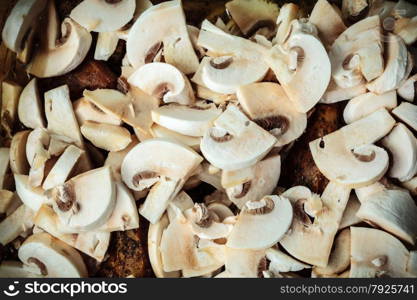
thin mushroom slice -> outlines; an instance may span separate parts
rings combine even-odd
[[[6,188],[7,182],[7,178],[10,165],[10,148],[0,147],[0,188],[2,189]]]
[[[41,128],[37,128],[31,132],[28,136],[26,146],[26,155],[30,166],[29,179],[30,184],[34,187],[41,186],[45,173],[45,167],[46,163],[51,157],[47,150],[50,141],[50,137],[45,129]]]
[[[61,241],[53,237],[47,233],[39,233],[31,236],[27,239],[25,241],[19,249],[18,255],[20,260],[27,265],[32,265],[38,267],[42,275],[49,277],[87,277],[88,273],[82,257],[77,251]]]
[[[114,53],[118,45],[119,41],[120,34],[117,32],[111,31],[113,32],[101,32],[98,34],[96,48],[95,46],[94,58],[95,60],[99,60],[108,61],[109,59]]]
[[[320,99],[320,103],[330,104],[352,99],[352,98],[357,97],[367,92],[367,89],[364,83],[357,86],[346,88],[342,88],[337,85],[333,79],[331,79],[331,80],[328,87],[321,100]]]
[[[182,191],[181,190],[176,196],[169,204],[167,208],[167,214],[169,221],[171,221],[175,219],[179,214],[179,213],[184,214],[185,211],[191,208],[193,208],[194,204],[194,203],[192,199],[186,192]]]
[[[358,224],[362,222],[362,219],[360,218],[356,215],[361,205],[357,197],[354,193],[351,193],[351,194],[342,217],[341,222],[340,220],[339,230]]]
[[[417,115],[417,106],[410,103],[404,102],[392,111],[393,114],[402,121],[416,131],[417,131],[417,119],[416,121]]]
[[[1,231],[0,240],[0,244],[6,245],[14,240],[33,226],[33,220],[34,212],[28,207],[24,205],[20,205],[16,210],[0,222],[0,233]]]
[[[47,203],[47,198],[44,194],[44,190],[39,187],[32,187],[29,182],[29,177],[25,175],[14,174],[15,185],[16,187],[16,191],[19,197],[23,203],[34,211],[38,211],[42,204]]]
[[[290,32],[291,24],[293,20],[298,18],[299,14],[299,8],[296,4],[292,3],[286,3],[280,8],[279,15],[276,21],[277,25],[277,31],[276,36],[274,40],[277,44],[283,44],[286,40]]]
[[[417,98],[417,91],[416,93],[417,87],[417,73],[409,78],[399,87],[397,91],[398,95],[402,97],[405,100],[412,102]]]
[[[226,205],[220,202],[213,202],[209,204],[208,203],[207,207],[209,211],[214,212],[217,217],[218,217],[220,222],[223,222],[226,218],[230,217],[234,217],[234,214],[230,208]]]
[[[128,146],[131,142],[131,135],[129,131],[125,128],[120,126],[102,123],[102,124],[91,121],[86,121],[80,128],[82,135],[87,139],[95,146],[101,149],[108,151],[118,151],[122,150]]]
[[[26,146],[28,138],[30,133],[29,129],[24,131],[21,131],[15,134],[11,142],[10,149],[10,168],[13,174],[21,174],[28,175],[30,167],[26,155]]]
[[[251,121],[234,105],[229,105],[226,110],[214,122],[214,126],[206,132],[202,139],[200,147],[203,154],[208,161],[216,167],[226,170],[236,170],[248,167],[253,165],[264,157],[274,145],[277,139],[255,123]]]
[[[1,107],[1,118],[0,123],[2,128],[5,132],[7,137],[11,138],[14,126],[17,120],[18,101],[22,90],[22,87],[15,83],[3,80],[1,84],[1,94],[2,98]]]
[[[6,216],[10,214],[8,213],[10,209],[11,208],[12,208],[17,201],[16,194],[8,190],[0,189],[0,218],[1,218],[6,215]]]
[[[111,214],[115,205],[116,191],[115,184],[112,179],[109,166],[92,170],[72,178],[63,184],[56,187],[49,191],[48,198],[52,202],[53,208],[63,224],[67,227],[69,232],[88,231],[99,227],[107,221]]]
[[[86,121],[95,121],[95,122],[108,124],[115,125],[119,125],[123,124],[120,118],[113,115],[105,112],[93,103],[87,100],[83,97],[73,103],[73,109],[77,119],[78,123],[82,125]]]
[[[290,227],[293,217],[293,210],[288,199],[280,196],[266,196],[259,200],[253,200],[247,202],[239,215],[231,233],[228,238],[227,247],[242,249],[264,249],[272,246],[278,242],[284,235]]]
[[[154,123],[151,128],[151,132],[153,137],[157,138],[161,138],[172,139],[187,146],[188,146],[197,151],[200,149],[201,137],[190,136],[181,134],[175,131],[171,130],[167,128]]]
[[[37,86],[37,79],[33,78],[25,87],[22,91],[19,99],[18,110],[18,114],[20,122],[24,124],[26,127],[34,129],[38,127],[45,128],[45,121],[43,115],[41,101],[39,93]]]
[[[414,18],[401,18],[397,20],[396,20],[394,28],[394,33],[401,37],[403,39],[407,46],[412,45],[417,41],[417,32],[416,28],[417,22],[417,16],[412,17]]]
[[[110,115],[115,118],[122,119],[131,104],[132,100],[130,95],[125,95],[119,91],[111,89],[97,89],[93,91],[88,90],[84,90],[83,94],[84,98],[92,104],[94,108],[97,108],[105,113]]]
[[[276,274],[283,272],[295,272],[311,268],[311,266],[303,263],[295,259],[279,250],[275,248],[270,248],[266,250],[266,257],[270,262],[268,270]]]
[[[231,278],[255,278],[259,277],[266,268],[265,249],[256,250],[246,249],[237,249],[226,247],[225,254],[225,272],[226,277]]]

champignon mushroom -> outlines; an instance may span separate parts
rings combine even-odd
[[[1,118],[0,123],[4,131],[5,130],[8,137],[11,137],[14,126],[16,120],[18,105],[19,98],[22,90],[22,87],[15,83],[7,81],[2,81],[1,92],[2,99],[1,106],[1,112],[0,116]]]
[[[394,33],[401,37],[404,41],[406,45],[410,45],[414,44],[417,40],[417,32],[416,28],[417,24],[417,16],[412,17],[411,19],[407,18],[401,18],[398,20],[396,22],[394,30]]]
[[[417,15],[417,5],[414,4],[406,1],[404,0],[399,0],[394,7],[393,12],[394,12],[394,16],[399,17],[408,18],[413,17]]]
[[[42,111],[41,101],[38,90],[37,85],[37,79],[33,78],[26,86],[22,91],[19,99],[18,110],[19,121],[23,123],[26,127],[34,129],[38,127],[45,128],[45,123]]]
[[[409,78],[399,87],[397,91],[398,95],[402,97],[403,99],[408,101],[413,102],[417,95],[416,91],[417,89],[417,73]]]
[[[28,207],[24,205],[20,205],[17,209],[2,221],[0,223],[0,233],[1,231],[0,240],[0,244],[6,245],[15,239],[21,234],[29,229],[33,226],[33,220],[34,212]]]
[[[16,187],[16,191],[19,197],[23,203],[34,211],[38,211],[42,204],[47,203],[47,198],[44,194],[44,190],[39,187],[32,187],[29,182],[29,177],[25,175],[14,174],[15,185]]]
[[[41,274],[39,268],[26,265],[22,264],[21,262],[15,261],[2,261],[0,265],[0,278],[41,278],[45,277]]]
[[[275,274],[278,274],[282,272],[295,272],[310,268],[312,267],[299,261],[286,254],[279,250],[275,248],[270,248],[266,250],[266,257],[270,262],[268,270]]]
[[[79,124],[83,124],[86,121],[94,121],[99,123],[103,123],[120,126],[122,122],[120,118],[112,114],[107,113],[101,109],[92,102],[87,100],[83,97],[73,103],[73,109]]]
[[[402,121],[413,129],[417,131],[417,119],[416,121],[417,113],[417,106],[406,102],[403,102],[396,108],[392,111],[393,114]]]
[[[351,193],[351,194],[342,217],[341,222],[340,220],[339,230],[341,230],[347,227],[358,224],[362,222],[362,219],[360,218],[356,215],[361,205],[357,197],[354,193]]]
[[[279,44],[283,44],[289,36],[292,21],[296,19],[299,15],[299,8],[296,4],[292,3],[285,3],[280,9],[279,14],[276,21],[277,25],[277,33],[275,39],[276,43]]]
[[[365,84],[361,84],[353,87],[346,88],[342,88],[337,85],[333,79],[332,78],[327,89],[325,93],[320,101],[320,103],[330,104],[335,103],[346,100],[349,100],[355,97],[357,97],[367,92],[367,89]]]
[[[21,131],[15,134],[11,142],[10,149],[10,168],[13,174],[28,174],[29,170],[29,166],[26,155],[26,145],[30,131],[26,129],[25,131]]]
[[[225,268],[224,275],[229,278],[255,278],[260,277],[262,273],[266,268],[265,249],[258,250],[244,249],[237,249],[226,247],[225,252]]]
[[[388,168],[388,164],[389,160],[387,152],[383,149],[372,144],[386,135],[391,130],[395,123],[395,121],[385,109],[381,109],[368,116],[350,124],[328,135],[310,142],[309,146],[315,163],[323,175],[329,179],[352,188],[365,186],[377,181],[384,175]]]
[[[151,132],[153,137],[158,138],[164,138],[176,140],[178,142],[188,146],[192,148],[197,151],[199,151],[200,144],[201,140],[201,137],[190,136],[181,134],[176,131],[171,130],[167,128],[154,123],[151,128]]]
[[[18,202],[16,197],[15,193],[12,192],[7,190],[1,189],[0,190],[0,216],[9,215],[11,214],[9,212],[13,205],[15,204],[14,203]]]
[[[37,128],[29,133],[27,140],[26,147],[26,152],[27,160],[30,166],[29,177],[29,181],[31,186],[36,187],[40,186],[44,178],[45,172],[45,167],[46,163],[51,157],[47,149],[50,139],[50,137],[45,129],[41,128]]]
[[[353,0],[355,1],[347,0],[343,0],[342,3],[342,15],[344,19],[352,23],[353,23],[358,20],[359,20],[363,17],[369,12],[369,8],[371,3],[367,3],[373,1],[363,0]]]
[[[167,208],[167,212],[168,220],[174,220],[177,216],[180,213],[184,214],[185,211],[191,208],[193,208],[194,204],[193,200],[192,199],[186,192],[182,191],[181,190],[169,204]]]

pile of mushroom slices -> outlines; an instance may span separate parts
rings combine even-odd
[[[60,25],[53,0],[19,0],[11,13],[3,29],[3,41],[26,65],[32,80],[24,87],[5,80],[2,84],[2,105],[1,118],[7,147],[0,148],[0,211],[5,217],[0,223],[0,244],[16,247],[21,262],[3,261],[0,266],[0,276],[31,277],[88,276],[80,251],[100,262],[105,259],[111,232],[139,228],[139,214],[149,222],[148,243],[149,258],[156,277],[296,277],[309,274],[313,277],[417,277],[417,207],[412,196],[417,195],[417,142],[413,132],[417,129],[416,83],[411,47],[417,40],[417,6],[405,1],[344,1],[341,9],[324,0],[319,0],[308,17],[297,5],[290,3],[282,6],[258,0],[234,0],[226,4],[229,21],[218,18],[214,25],[206,19],[199,28],[187,25],[181,1],[168,1],[154,6],[143,0],[82,1]],[[278,188],[282,159],[291,152],[291,146],[306,130],[308,117],[318,102],[330,104],[349,99],[343,114],[346,126],[309,143],[314,163],[329,182],[320,196],[306,187]],[[106,60],[112,55],[119,39],[126,39],[126,55],[122,65],[119,90],[105,89],[85,90],[81,99],[70,99],[69,87],[64,85],[40,94],[36,79],[66,74],[82,63],[92,43],[91,32],[99,32],[94,59]],[[216,190],[202,199],[192,199],[186,192],[202,183],[212,185]],[[32,37],[41,14],[46,25],[39,47],[32,50]],[[388,33],[382,25],[389,17],[396,22],[393,31]],[[62,38],[55,40],[61,24]],[[135,201],[141,199],[138,209]]]

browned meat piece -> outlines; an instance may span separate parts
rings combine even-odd
[[[316,110],[309,119],[306,131],[303,135],[294,145],[286,159],[284,161],[281,169],[282,171],[279,186],[290,187],[298,185],[304,185],[308,187],[315,193],[321,193],[324,189],[328,182],[328,181],[320,172],[315,164],[309,149],[309,142],[332,132],[341,127],[342,123],[342,106],[337,104],[331,105],[323,105],[321,104],[316,106]]]

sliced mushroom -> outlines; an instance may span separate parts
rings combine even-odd
[[[86,121],[94,121],[99,123],[103,123],[120,126],[122,122],[121,119],[111,114],[105,112],[94,104],[94,103],[89,101],[84,98],[80,98],[80,99],[74,102],[73,105],[74,112],[76,116],[78,123],[82,124]]]
[[[151,128],[151,130],[153,137],[158,138],[165,138],[172,139],[178,142],[188,146],[194,149],[194,150],[199,151],[199,150],[201,139],[200,137],[190,136],[181,134],[177,132],[164,127],[157,124],[153,124]]]
[[[47,233],[39,233],[31,236],[27,239],[25,241],[19,249],[18,255],[20,260],[25,264],[38,267],[42,275],[49,277],[87,277],[88,273],[82,257],[77,251],[61,241],[53,237]]]
[[[96,47],[95,46],[94,58],[95,60],[99,60],[108,61],[108,59],[112,56],[116,49],[119,42],[119,36],[117,32],[100,32],[98,35]]]
[[[226,277],[231,278],[255,278],[259,277],[266,268],[265,249],[258,250],[244,249],[237,249],[226,247],[225,254],[225,272]]]
[[[362,118],[372,113],[381,108],[386,108],[387,110],[391,110],[397,107],[397,96],[395,91],[391,91],[380,95],[370,92],[356,97],[351,99],[346,106],[343,113],[343,116],[346,123],[349,124]]]
[[[230,208],[226,205],[220,202],[213,202],[209,204],[208,203],[207,207],[209,211],[214,212],[217,217],[218,217],[220,222],[222,222],[229,217],[234,217],[234,214]]]
[[[173,65],[186,74],[194,73],[198,67],[198,58],[194,50],[188,34],[184,13],[182,7],[181,1],[168,1],[154,6],[148,9],[142,14],[139,17],[133,25],[130,30],[127,43],[127,56],[130,62],[136,69],[147,63],[151,62],[161,47],[164,47],[164,57],[166,62]],[[155,20],[165,20],[155,27],[154,25]]]
[[[83,123],[80,129],[83,136],[91,142],[95,146],[99,148],[103,149],[107,151],[118,151],[122,150],[128,146],[131,142],[131,135],[127,129],[120,126],[102,123],[102,124],[92,121],[87,121]]]
[[[203,136],[208,129],[213,126],[213,121],[223,112],[214,105],[204,105],[204,103],[198,103],[197,105],[189,106],[184,106],[173,104],[162,106],[153,110],[152,111],[152,120],[156,123],[169,129],[184,135],[198,137]]]
[[[270,262],[268,270],[276,274],[283,272],[295,272],[310,268],[312,267],[299,261],[298,261],[290,256],[275,248],[270,248],[266,250],[266,257]]]
[[[179,214],[179,213],[183,214],[187,209],[193,208],[194,204],[193,200],[192,199],[186,192],[182,191],[176,195],[176,196],[169,204],[167,208],[167,212],[168,220],[170,221],[175,219]]]
[[[167,63],[153,62],[142,66],[138,69],[129,77],[128,82],[144,91],[146,93],[161,99],[166,103],[174,102],[187,105],[193,104],[195,100],[193,91],[190,83],[187,77],[182,72],[172,65]]]
[[[343,0],[342,5],[342,15],[344,19],[352,23],[359,20],[363,17],[369,12],[369,8],[372,1],[364,0],[357,0],[353,1],[349,0]]]
[[[1,92],[2,99],[1,106],[1,118],[0,122],[2,127],[6,132],[7,136],[11,138],[15,123],[17,119],[17,114],[18,104],[20,96],[22,89],[22,87],[15,83],[7,81],[2,81]]]
[[[414,177],[408,181],[404,182],[401,183],[402,186],[409,191],[411,195],[416,196],[417,194],[417,177]]]
[[[236,170],[248,167],[253,165],[260,160],[266,155],[276,142],[276,138],[263,129],[255,123],[251,121],[234,105],[229,105],[225,111],[214,122],[214,126],[205,133],[201,142],[200,148],[206,159],[214,166],[226,170]]]
[[[280,8],[279,15],[276,21],[277,25],[277,33],[275,39],[276,43],[281,44],[285,42],[289,35],[292,21],[296,19],[299,15],[299,8],[296,4],[292,3],[286,3]]]
[[[31,168],[29,174],[29,182],[31,186],[36,187],[41,186],[45,173],[45,169],[46,163],[51,157],[47,150],[48,145],[50,140],[50,137],[45,129],[41,128],[37,128],[28,135],[26,146],[26,153],[27,159]]]
[[[54,135],[50,137],[48,149],[48,153],[52,156],[60,156],[65,150],[65,149],[70,145],[66,142],[62,140],[65,140],[65,137],[63,138],[59,136],[55,135]]]
[[[8,213],[16,201],[17,202],[18,202],[16,197],[14,193],[10,191],[2,189],[0,189],[0,217],[10,215],[10,213]]]
[[[30,208],[34,211],[38,211],[42,204],[47,203],[47,198],[44,194],[44,190],[39,187],[32,187],[29,182],[29,177],[25,175],[21,175],[15,174],[14,176],[16,191],[19,197],[26,206]]]
[[[281,86],[275,83],[264,82],[251,84],[239,87],[236,92],[237,97],[241,106],[251,119],[266,130],[267,130],[277,138],[276,147],[283,146],[300,137],[306,128],[307,124],[307,117],[305,113],[300,113],[295,110]]]
[[[20,205],[15,211],[3,220],[0,224],[0,233],[1,231],[0,240],[0,244],[6,245],[17,238],[21,234],[29,229],[33,226],[33,221],[32,221],[34,214],[32,210],[28,207],[24,205]]]
[[[59,38],[58,30],[59,26],[58,18],[54,2],[49,0],[47,13],[48,23],[39,48],[35,53],[27,69],[29,73],[39,78],[52,77],[65,74],[73,70],[82,63],[88,52],[92,42],[91,34],[77,23],[70,18],[66,18],[61,25],[61,38]]]
[[[328,87],[328,88],[320,101],[322,103],[329,104],[336,103],[341,101],[348,100],[366,93],[367,91],[365,84],[361,84],[353,87],[346,88],[342,88],[340,87],[335,83],[333,79],[331,79],[330,83]]]
[[[19,121],[23,123],[26,127],[34,129],[38,127],[45,128],[45,123],[42,111],[41,101],[37,86],[37,79],[33,78],[26,86],[22,91],[19,100],[18,111]]]
[[[2,261],[0,265],[0,278],[41,278],[45,277],[41,274],[39,268],[25,265],[20,262],[16,261]]]
[[[393,13],[394,11],[394,16],[399,17],[407,18],[416,16],[417,14],[417,5],[414,4],[404,0],[399,0],[394,7]]]
[[[384,175],[388,168],[388,164],[389,160],[387,152],[383,149],[372,144],[386,135],[391,130],[395,123],[395,121],[385,109],[381,109],[362,119],[352,123],[326,136],[317,139],[309,144],[312,155],[315,163],[323,175],[327,177],[328,179],[352,188],[366,186],[379,180]]]
[[[417,16],[412,17],[411,19],[407,18],[401,18],[397,20],[395,25],[394,32],[396,34],[403,39],[406,44],[406,45],[410,45],[414,44],[417,40],[417,32],[416,28],[417,24]]]
[[[408,101],[413,102],[417,95],[416,91],[417,89],[417,74],[415,74],[408,79],[399,87],[397,91],[398,95],[402,97],[403,99]]]
[[[357,197],[354,193],[351,193],[351,194],[342,217],[341,222],[340,220],[339,230],[341,230],[347,227],[358,224],[363,220],[357,216],[357,212],[360,208],[360,203]]]
[[[49,201],[51,201],[55,212],[63,224],[68,228],[68,232],[88,231],[99,227],[107,221],[111,214],[115,204],[116,192],[115,183],[112,181],[110,167],[103,167],[101,168],[92,170],[72,178],[63,184],[52,189],[48,194]]]
[[[417,113],[417,106],[406,102],[403,102],[396,108],[391,112],[402,121],[413,129],[417,131],[417,119],[416,121]]]
[[[28,130],[18,132],[14,135],[10,147],[10,167],[11,171],[15,174],[23,174],[25,175],[29,173],[29,166],[26,155],[26,145],[30,131]]]

